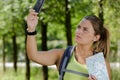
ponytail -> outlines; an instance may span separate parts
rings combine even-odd
[[[104,56],[106,59],[109,53],[110,40],[109,39],[109,30],[108,32],[107,28],[103,27],[103,28],[100,33],[100,37],[99,41],[96,42],[96,47],[95,51],[100,52],[102,51],[104,54]]]

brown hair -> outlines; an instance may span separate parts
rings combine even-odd
[[[90,21],[94,29],[95,33],[95,35],[100,35],[100,39],[98,41],[94,42],[94,51],[97,52],[103,52],[104,54],[105,59],[106,58],[109,52],[110,41],[109,36],[109,32],[103,25],[103,23],[97,16],[93,15],[89,15],[91,16],[86,16],[85,19]]]

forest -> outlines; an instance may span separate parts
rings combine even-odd
[[[120,80],[120,71],[118,70],[120,67],[120,38],[119,34],[120,30],[120,17],[119,19],[120,13],[120,0],[45,0],[40,13],[39,14],[39,19],[36,31],[37,31],[37,36],[36,34],[37,41],[37,45],[39,50],[45,50],[43,51],[49,50],[53,48],[64,48],[64,49],[69,45],[74,45],[75,30],[77,26],[80,21],[84,16],[93,14],[99,17],[103,22],[103,23],[108,29],[110,33],[110,47],[109,60],[111,64],[111,80]],[[30,65],[35,62],[30,61],[27,56],[26,45],[26,35],[27,37],[26,31],[27,27],[26,20],[30,8],[33,8],[37,0],[0,0],[0,52],[0,80],[57,80],[58,76],[58,71],[54,68],[50,68],[47,66],[34,66]],[[24,65],[25,66],[18,65],[18,63],[23,63]],[[7,64],[11,63],[11,66],[8,66]]]

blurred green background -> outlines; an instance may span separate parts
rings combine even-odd
[[[45,2],[39,15],[39,22],[37,28],[37,36],[36,34],[37,39],[38,49],[41,50],[48,50],[54,48],[66,48],[68,44],[69,45],[75,44],[74,41],[74,34],[76,27],[81,19],[85,16],[87,15],[94,14],[98,16],[102,19],[103,17],[104,25],[109,29],[110,33],[110,39],[111,43],[110,48],[110,53],[109,58],[111,65],[111,72],[112,80],[120,80],[120,76],[119,78],[120,72],[119,70],[120,66],[120,38],[119,34],[120,30],[120,17],[119,19],[120,13],[120,0],[45,0]],[[56,68],[52,67],[53,68],[45,67],[47,66],[41,67],[40,65],[36,65],[32,66],[31,63],[35,63],[30,61],[29,61],[26,55],[25,42],[26,44],[26,35],[25,33],[27,26],[25,21],[30,8],[32,8],[37,0],[0,0],[0,80],[52,80],[57,80],[58,76],[58,72],[57,72]]]

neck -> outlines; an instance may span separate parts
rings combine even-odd
[[[93,53],[93,48],[92,50],[91,46],[86,45],[88,46],[83,45],[85,46],[81,45],[77,45],[75,51],[76,55],[78,56],[82,56],[87,57],[92,55]]]

